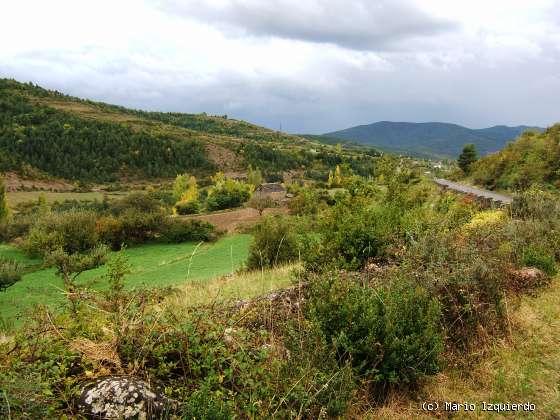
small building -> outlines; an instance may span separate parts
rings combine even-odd
[[[281,183],[265,183],[256,188],[255,193],[254,191],[254,196],[262,198],[269,198],[280,201],[286,198],[286,190]]]

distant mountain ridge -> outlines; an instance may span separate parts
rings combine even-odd
[[[485,155],[502,149],[508,142],[513,140],[527,130],[536,130],[542,132],[542,128],[522,125],[514,127],[501,125],[480,129],[471,129],[457,124],[436,122],[418,123],[382,121],[371,124],[362,125],[324,134],[331,138],[337,138],[348,141],[352,141],[371,146],[377,147],[388,152],[398,153],[427,158],[455,158],[461,151],[464,145],[468,143],[475,144],[480,155]]]

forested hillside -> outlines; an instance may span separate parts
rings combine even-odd
[[[434,122],[426,123],[417,123],[383,121],[372,124],[356,126],[347,129],[326,134],[327,137],[349,140],[380,148],[386,151],[429,158],[446,158],[458,156],[464,144],[471,143],[476,145],[478,151],[483,155],[499,150],[506,145],[508,141],[512,140],[526,130],[541,130],[525,126],[510,127],[506,126],[498,126],[482,129],[471,129],[455,124]]]
[[[363,175],[372,169],[369,156],[351,152],[341,153],[331,146],[256,126],[243,121],[230,120],[225,116],[212,117],[205,115],[152,112],[126,109],[122,107],[75,98],[30,84],[23,84],[12,80],[0,79],[0,171],[16,171],[90,182],[112,182],[124,177],[139,179],[174,177],[177,173],[190,172],[204,177],[218,170],[245,170],[249,165],[260,168],[269,180],[280,179],[283,171],[304,170],[324,176],[337,164],[346,164]]]
[[[211,170],[214,165],[206,157],[203,145],[200,141],[180,139],[165,135],[154,135],[144,131],[134,132],[131,128],[115,123],[85,120],[70,113],[33,103],[22,96],[3,94],[0,98],[0,147],[3,152],[0,156],[0,168],[6,170],[19,168],[22,164],[26,164],[52,175],[70,179],[81,179],[98,181],[115,180],[120,173],[148,177],[160,177],[173,176],[180,172],[192,170]]]
[[[516,189],[523,190],[533,185],[560,188],[560,123],[549,128],[542,134],[531,132],[524,133],[516,141],[509,144],[500,152],[486,156],[474,164],[472,168],[472,177],[475,182],[493,189]]]

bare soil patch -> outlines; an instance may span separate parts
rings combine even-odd
[[[24,179],[14,172],[8,172],[4,174],[7,191],[12,192],[22,188],[47,191],[70,191],[74,190],[74,185],[71,184],[62,180],[48,180],[28,179]]]
[[[242,161],[241,157],[231,150],[225,147],[214,144],[209,142],[205,144],[206,150],[210,158],[221,170],[226,172],[238,170],[242,168]]]
[[[259,221],[261,217],[256,209],[248,208],[242,208],[242,209],[202,215],[186,216],[181,216],[186,219],[195,219],[207,221],[213,224],[219,229],[231,232],[237,231],[240,227],[252,225]],[[266,209],[263,213],[263,215],[274,214],[288,214],[288,208],[282,207],[284,208],[272,208]]]

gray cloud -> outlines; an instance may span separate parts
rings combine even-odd
[[[303,2],[296,0],[263,1],[257,0],[229,0],[225,4],[215,5],[205,1],[195,0],[159,0],[160,7],[168,13],[201,20],[218,25],[232,33],[240,31],[239,35],[248,35],[262,37],[272,37],[318,43],[327,43],[355,50],[380,51],[406,48],[404,41],[412,41],[459,29],[459,25],[453,21],[441,19],[430,16],[406,0],[311,0]]]
[[[310,1],[293,4],[288,0],[257,2],[253,0],[223,0],[221,8],[191,1],[182,6],[167,0],[160,0],[157,10],[152,2],[139,2],[101,30],[96,26],[69,38],[65,26],[51,23],[63,10],[45,6],[45,14],[19,36],[14,36],[27,20],[26,7],[10,27],[0,26],[0,35],[13,42],[0,44],[0,76],[29,81],[73,95],[141,109],[195,113],[224,114],[276,129],[281,125],[288,132],[322,133],[379,120],[455,122],[475,128],[497,124],[549,125],[559,119],[557,99],[560,95],[560,29],[551,19],[551,0],[539,0],[542,4],[531,18],[524,10],[512,11],[508,19],[499,20],[492,15],[481,15],[491,4],[478,0],[477,10],[464,9],[440,14],[449,17],[464,16],[459,30],[403,1],[379,3],[378,9],[365,2]],[[79,9],[74,15],[60,16],[61,21],[77,22],[83,17]],[[101,20],[110,0],[105,0],[106,8],[92,10]],[[500,17],[502,12],[496,5],[492,13]]]

